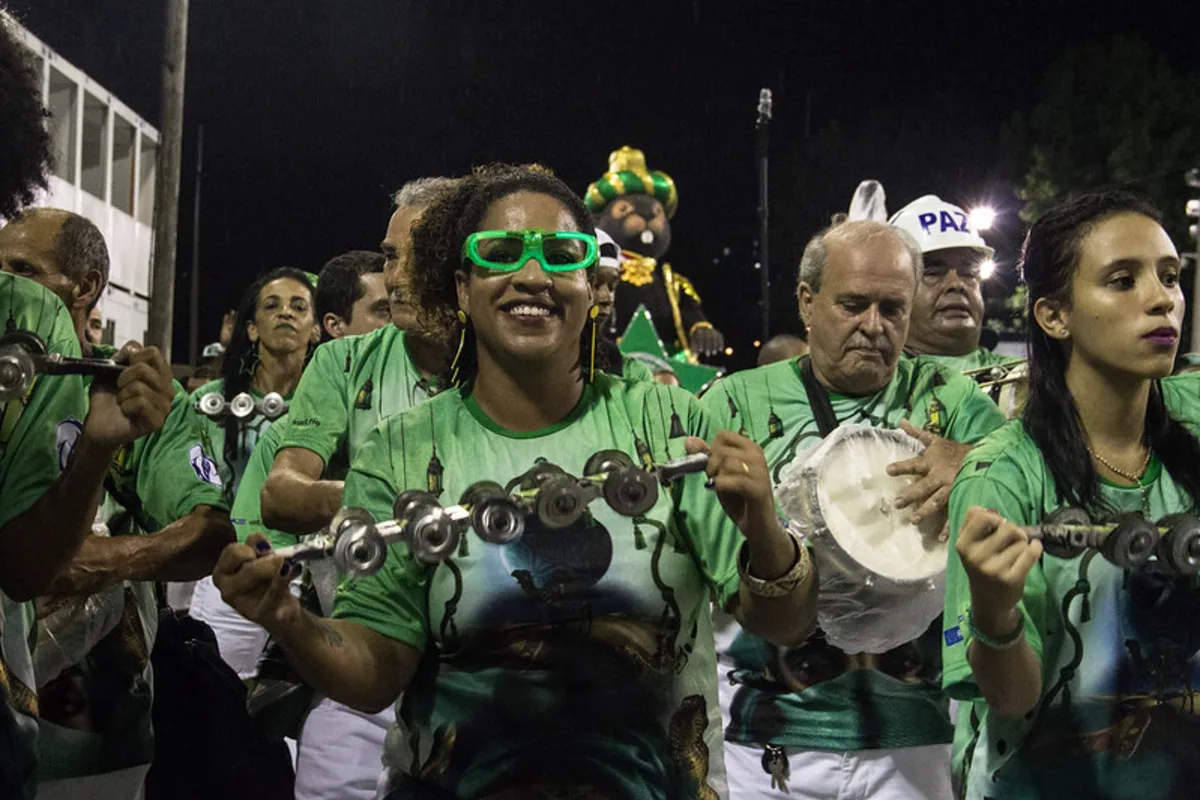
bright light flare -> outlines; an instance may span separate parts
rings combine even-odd
[[[968,215],[968,220],[971,227],[977,231],[984,231],[988,230],[993,226],[996,216],[996,211],[992,208],[988,206],[980,206],[971,210]]]
[[[996,270],[996,262],[992,259],[987,259],[980,264],[980,275],[981,279],[986,280],[993,276]]]
[[[726,347],[724,351],[725,355],[729,356],[733,355],[733,351],[734,352],[732,347]]]

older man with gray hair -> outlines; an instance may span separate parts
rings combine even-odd
[[[889,474],[916,476],[911,486],[897,495],[896,508],[909,508],[910,520],[943,524],[950,485],[969,446],[1005,421],[999,411],[972,381],[942,367],[902,355],[922,262],[920,250],[906,233],[881,222],[866,220],[841,223],[815,236],[806,247],[798,274],[799,312],[808,333],[809,354],[730,376],[714,385],[703,398],[723,428],[737,430],[762,445],[775,483],[789,464],[800,462],[842,423],[906,430],[927,446],[920,457],[888,466]],[[951,725],[940,685],[939,632],[935,624],[924,636],[885,653],[847,653],[830,644],[819,630],[802,646],[780,650],[741,629],[731,617],[718,615],[715,621],[726,745],[725,756],[731,798],[949,798]],[[863,476],[844,475],[849,487]]]
[[[246,476],[257,463],[270,471],[261,491],[261,514],[239,514],[236,522],[241,540],[254,531],[264,531],[275,547],[296,542],[296,534],[311,533],[328,524],[342,504],[343,479],[349,464],[368,433],[383,419],[424,401],[441,389],[436,380],[448,356],[446,343],[421,333],[419,315],[406,298],[404,272],[414,221],[439,194],[454,186],[451,178],[424,178],[408,183],[392,197],[395,205],[383,242],[384,278],[390,300],[392,323],[366,335],[342,337],[319,346],[292,398],[289,415],[275,424],[257,447]],[[296,800],[315,800],[332,797],[368,800],[375,796],[376,781],[381,773],[384,738],[395,714],[391,709],[370,716],[324,698],[317,698],[299,733],[295,791]],[[241,495],[234,507],[243,507]],[[324,607],[331,597],[320,598]]]

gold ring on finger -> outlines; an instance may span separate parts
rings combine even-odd
[[[743,471],[747,474],[751,473],[750,472],[748,465],[743,461],[742,463]]]

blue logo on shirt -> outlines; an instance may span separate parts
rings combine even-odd
[[[221,487],[222,483],[218,468],[214,460],[205,453],[201,443],[194,443],[188,451],[189,462],[197,478],[216,487]]]
[[[944,631],[944,638],[946,646],[951,646],[963,641],[963,637],[961,633],[960,626],[957,625]]]

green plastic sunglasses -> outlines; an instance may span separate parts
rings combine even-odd
[[[540,229],[528,229],[521,231],[487,230],[469,234],[463,246],[462,259],[489,270],[509,272],[517,271],[532,258],[547,272],[567,272],[587,268],[597,262],[598,244],[595,236],[578,232],[547,232]]]

